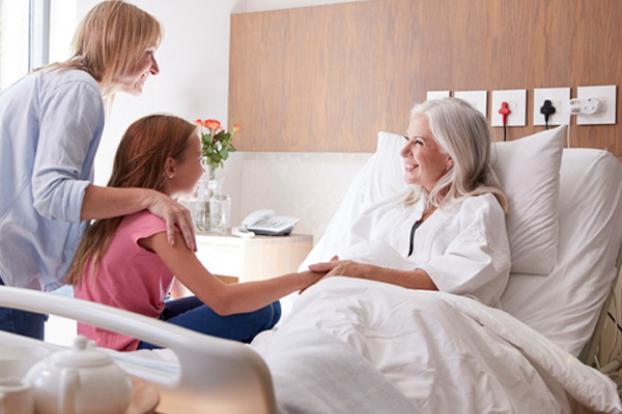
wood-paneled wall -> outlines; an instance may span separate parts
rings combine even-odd
[[[617,126],[572,126],[573,146],[605,148],[617,155],[622,155],[622,128],[619,99],[622,82],[622,0],[373,0],[359,2],[265,12],[234,14],[231,18],[229,120],[241,122],[243,129],[234,142],[239,149],[247,151],[278,151],[369,152],[374,150],[377,130],[405,131],[411,104],[424,100],[427,90],[489,90],[489,111],[492,89],[528,88],[527,127],[509,128],[508,135],[511,140],[541,129],[532,125],[532,94],[535,87],[573,87],[573,97],[577,86],[618,84]],[[496,137],[502,137],[502,131],[495,127]]]

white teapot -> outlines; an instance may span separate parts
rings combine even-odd
[[[116,365],[110,356],[103,352],[96,349],[93,341],[89,341],[83,336],[78,336],[74,341],[74,348],[57,352],[36,363],[27,373],[26,378],[32,385],[34,391],[36,414],[124,414],[128,408],[131,401],[131,384],[126,373]]]

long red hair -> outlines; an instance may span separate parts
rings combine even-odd
[[[178,117],[169,115],[150,115],[137,120],[128,128],[123,137],[116,152],[112,174],[108,183],[108,187],[128,188],[133,187],[146,188],[162,192],[166,178],[164,170],[165,162],[169,157],[176,160],[180,160],[191,136],[195,130],[194,125]],[[74,285],[79,283],[88,265],[95,266],[100,262],[123,218],[123,216],[106,219],[100,219],[91,224],[83,236],[66,277],[66,282]]]

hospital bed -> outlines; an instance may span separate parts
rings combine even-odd
[[[519,412],[530,399],[532,412],[577,412],[587,407],[595,411],[622,412],[622,406],[614,382],[578,360],[577,356],[591,365],[622,260],[622,168],[616,158],[603,151],[587,149],[566,149],[560,166],[558,248],[556,264],[547,276],[513,273],[503,299],[503,311],[490,308],[470,299],[447,294],[410,291],[386,284],[335,277],[310,288],[297,300],[290,315],[273,330],[259,335],[251,346],[202,335],[146,317],[97,304],[15,288],[0,287],[0,305],[62,316],[126,334],[167,348],[160,352],[110,353],[129,374],[157,385],[162,397],[160,412],[270,413],[275,412],[456,412],[458,403],[462,412]],[[401,173],[384,171],[390,160],[399,161],[400,137],[381,134],[377,151],[353,183],[325,234],[305,263],[323,259],[348,224],[348,216],[400,187]],[[34,345],[56,350],[54,346],[0,331],[0,348],[8,344]]]

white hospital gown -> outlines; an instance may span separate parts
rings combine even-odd
[[[429,275],[440,291],[473,297],[485,304],[496,306],[508,281],[510,266],[510,251],[506,228],[505,215],[495,196],[490,193],[478,196],[469,197],[452,207],[438,209],[418,227],[414,235],[413,252],[409,258],[411,226],[421,218],[424,205],[422,200],[411,206],[404,205],[404,195],[393,197],[367,210],[354,222],[346,243],[348,247],[339,252],[342,259],[356,259],[377,265],[405,270],[422,269]]]

